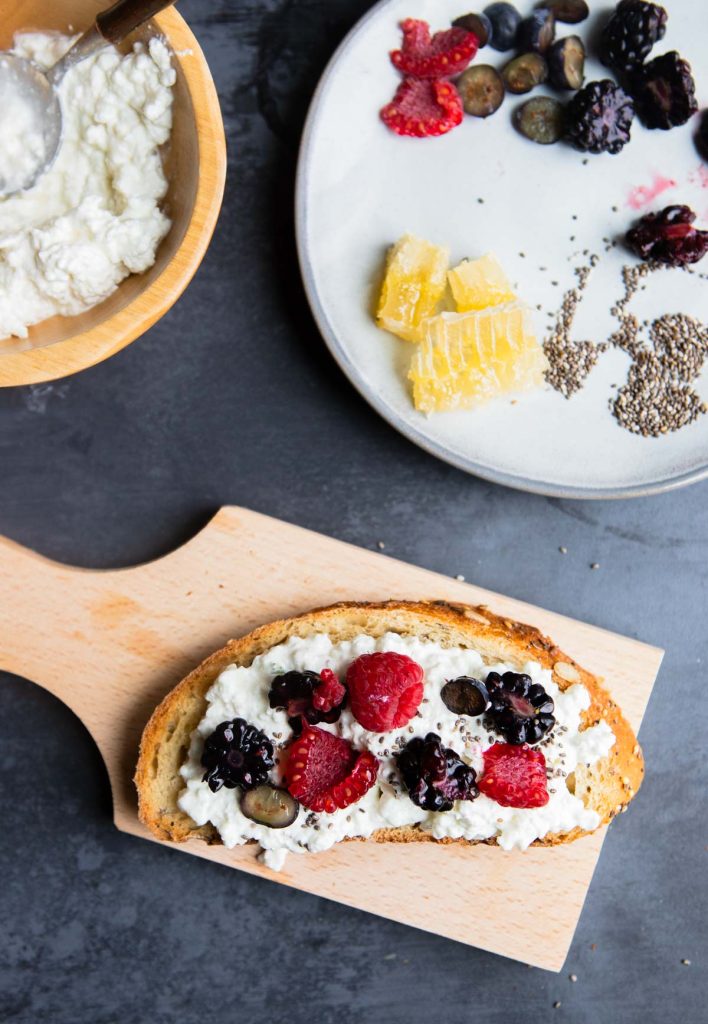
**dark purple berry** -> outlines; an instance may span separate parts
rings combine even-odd
[[[525,94],[544,82],[548,76],[548,67],[545,60],[540,54],[531,52],[515,57],[502,68],[502,77],[508,91],[514,94]]]
[[[240,808],[244,816],[257,823],[272,828],[285,828],[294,822],[298,815],[300,806],[297,800],[288,793],[285,789],[268,784],[262,784],[242,794],[240,802]]]
[[[703,161],[708,162],[708,108],[703,110],[700,116],[695,136],[695,142],[696,148]]]
[[[479,48],[485,47],[491,35],[492,29],[491,23],[486,15],[473,13],[458,17],[452,22],[452,26],[462,28],[466,31],[471,32],[477,37]]]
[[[490,725],[497,731],[501,733],[507,742],[513,745],[538,743],[555,726],[554,703],[541,685],[533,682],[529,675],[510,672],[506,672],[502,675],[492,671],[487,677],[486,684],[491,702],[488,718]]]
[[[585,60],[586,52],[582,41],[578,35],[572,35],[555,41],[546,54],[550,83],[555,88],[561,90],[578,90],[583,85]]]
[[[543,54],[548,50],[555,36],[555,18],[552,12],[545,6],[533,11],[531,15],[522,21],[519,27],[517,35],[517,45],[519,50],[524,53],[529,52],[535,52]]]
[[[446,707],[454,714],[475,717],[484,714],[489,708],[491,704],[488,692],[484,683],[476,678],[468,677],[460,677],[446,683],[441,690],[441,698]]]
[[[490,65],[482,64],[475,64],[467,68],[456,82],[456,86],[461,98],[465,112],[472,116],[485,118],[496,112],[503,101],[505,93],[503,80],[495,68]]]
[[[535,7],[545,7],[553,13],[557,22],[572,24],[576,24],[585,20],[589,15],[589,7],[585,0],[546,0],[546,2],[537,3]]]
[[[425,810],[438,812],[451,810],[456,800],[473,800],[479,795],[475,770],[463,762],[453,750],[443,746],[439,736],[434,733],[428,733],[425,739],[413,738],[396,757],[398,768],[412,801]]]
[[[299,735],[301,728],[301,716],[310,724],[332,723],[338,720],[346,703],[346,695],[341,704],[326,712],[320,711],[313,706],[313,692],[322,682],[320,675],[312,671],[299,672],[294,670],[274,677],[269,692],[269,703],[271,708],[285,710],[292,728]]]
[[[640,0],[621,0],[602,31],[600,46],[601,61],[607,66],[620,73],[629,71],[641,65],[657,41],[663,38],[666,30],[667,14],[666,10],[658,5]]]
[[[689,63],[674,50],[656,58],[635,71],[629,78],[628,88],[634,100],[637,115],[646,127],[667,130],[685,123],[698,109],[695,94],[695,84]]]
[[[239,717],[220,724],[205,741],[201,761],[202,766],[207,769],[202,781],[206,781],[213,793],[219,791],[222,787],[249,790],[265,782],[274,763],[274,748],[266,734]]]
[[[630,139],[630,132],[634,114],[633,102],[620,86],[608,79],[589,83],[572,97],[567,108],[566,132],[568,141],[580,150],[595,153],[607,152],[617,154]]]
[[[497,2],[490,5],[484,9],[484,13],[491,25],[491,34],[488,42],[494,49],[503,52],[514,48],[516,44],[517,32],[522,19],[520,14],[512,4],[505,2]]]
[[[556,99],[545,96],[538,96],[527,101],[514,111],[513,122],[518,131],[531,141],[544,145],[556,143],[563,137],[565,129],[565,107]]]
[[[681,205],[672,205],[659,212],[646,214],[626,235],[626,241],[629,248],[642,260],[650,260],[673,266],[679,266],[698,262],[708,251],[708,232],[692,227],[697,215],[688,207]]]

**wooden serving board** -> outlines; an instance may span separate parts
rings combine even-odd
[[[29,678],[58,697],[80,717],[97,743],[109,772],[117,828],[143,838],[152,838],[137,818],[133,775],[141,732],[155,705],[197,662],[230,639],[270,620],[341,600],[445,599],[488,604],[494,611],[538,626],[588,669],[604,677],[636,731],[639,727],[663,653],[638,642],[240,508],[223,508],[196,538],[166,558],[136,568],[102,572],[66,568],[0,537],[0,669]],[[493,846],[342,844],[325,854],[289,857],[284,871],[275,873],[258,863],[253,846],[229,851],[195,841],[171,847],[550,970],[562,969],[604,838],[603,831],[566,846],[508,854]]]

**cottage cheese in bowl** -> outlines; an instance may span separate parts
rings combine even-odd
[[[581,731],[581,714],[590,704],[589,692],[581,683],[561,691],[552,678],[552,673],[531,661],[521,668],[554,699],[556,724],[542,745],[549,777],[547,805],[523,809],[502,806],[482,793],[472,801],[457,801],[450,812],[427,812],[412,802],[401,783],[394,756],[398,747],[412,737],[434,732],[481,776],[484,769],[483,751],[501,739],[485,727],[482,717],[459,716],[449,711],[439,694],[446,681],[461,676],[485,677],[490,672],[519,671],[506,664],[486,664],[479,653],[469,648],[444,648],[436,643],[389,633],[377,639],[366,635],[335,643],[325,634],[290,639],[256,658],[249,667],[226,667],[207,693],[207,712],[193,735],[188,757],[181,771],[185,784],[178,806],[199,826],[212,822],[227,848],[255,839],[262,847],[266,864],[279,870],[288,852],[321,852],[346,838],[367,837],[379,829],[419,824],[436,838],[493,839],[504,849],[525,849],[536,839],[551,833],[597,828],[600,817],[568,789],[565,781],[578,764],[592,764],[608,754],[616,739],[606,721]],[[359,655],[391,650],[409,656],[424,669],[424,697],[417,714],[406,727],[379,734],[365,730],[346,707],[337,723],[317,726],[348,739],[356,749],[371,751],[381,763],[376,784],[356,803],[330,814],[314,814],[301,807],[295,821],[286,828],[272,829],[251,820],[240,811],[239,790],[223,788],[214,794],[203,780],[204,770],[200,761],[205,740],[221,722],[240,716],[262,731],[283,751],[293,737],[285,712],[270,708],[268,694],[273,678],[280,673],[331,668],[343,679],[349,666]]]
[[[30,326],[54,315],[74,316],[104,301],[129,274],[145,272],[154,264],[158,247],[170,228],[170,221],[160,206],[168,187],[159,151],[171,134],[173,90],[176,76],[166,43],[154,37],[147,46],[139,43],[125,57],[111,46],[69,70],[59,88],[63,117],[63,139],[54,165],[31,189],[0,200],[0,337],[26,337]],[[45,68],[55,64],[75,40],[55,33],[18,33],[12,52]]]

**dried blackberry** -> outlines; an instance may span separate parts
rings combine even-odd
[[[607,152],[617,154],[630,139],[630,132],[634,114],[633,102],[623,89],[609,79],[589,83],[572,97],[566,109],[566,134],[568,141],[580,150],[595,153]]]
[[[626,234],[627,245],[639,258],[645,261],[650,260],[673,266],[678,266],[698,262],[708,251],[708,232],[692,227],[697,215],[688,207],[683,205],[672,205],[657,213],[648,213]]]
[[[269,703],[271,708],[286,710],[290,725],[299,736],[302,716],[309,724],[332,723],[338,720],[346,703],[346,690],[341,703],[327,711],[319,710],[313,703],[314,692],[324,684],[322,676],[312,671],[299,672],[294,670],[274,677],[269,692]]]
[[[621,0],[602,31],[600,43],[600,55],[602,63],[620,73],[627,72],[642,64],[656,42],[663,38],[666,30],[667,14],[666,10],[658,5],[640,0]]]
[[[696,148],[699,154],[704,161],[708,162],[708,108],[703,110],[700,116],[695,136],[695,142]]]
[[[513,745],[538,743],[555,725],[554,702],[541,685],[533,682],[529,675],[510,672],[506,672],[502,675],[492,671],[487,677],[486,684],[491,702],[491,708],[488,714],[489,724],[504,736],[507,742]]]
[[[634,100],[637,115],[646,127],[667,130],[685,123],[698,109],[695,94],[695,85],[690,64],[675,51],[671,51],[656,58],[633,72],[629,79],[628,87]]]
[[[439,736],[429,732],[424,739],[413,738],[397,756],[397,764],[411,800],[425,810],[438,812],[451,810],[456,800],[473,800],[479,795],[475,770],[460,759],[453,749],[444,747]]]
[[[249,790],[267,781],[269,772],[274,763],[274,748],[266,734],[239,717],[230,721],[222,722],[205,741],[201,763],[207,770],[203,777],[213,792],[219,791],[222,787]]]

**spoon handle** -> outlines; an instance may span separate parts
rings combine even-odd
[[[70,68],[96,53],[108,45],[119,43],[135,29],[160,11],[174,4],[177,0],[119,0],[113,6],[98,15],[94,24],[78,39],[74,45],[46,74],[51,84],[57,87],[66,73]]]
[[[99,14],[96,18],[96,26],[106,42],[114,44],[118,43],[147,20],[167,7],[171,6],[176,0],[119,0],[113,6]]]

